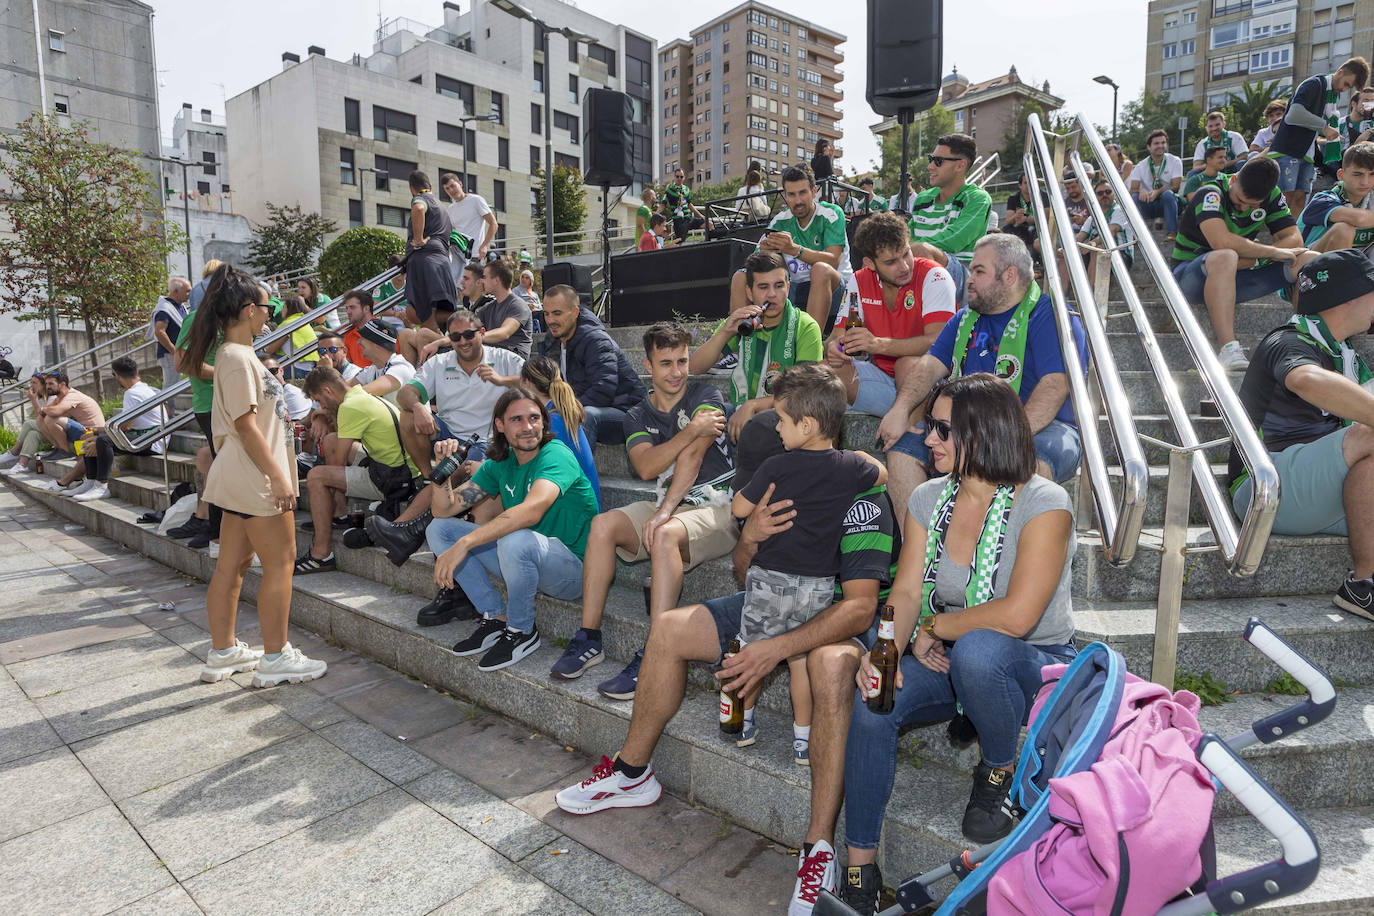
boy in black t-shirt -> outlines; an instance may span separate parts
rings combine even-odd
[[[836,450],[848,401],[842,381],[823,363],[807,363],[786,368],[773,383],[773,395],[778,417],[778,431],[788,452],[766,459],[732,501],[732,514],[745,519],[773,486],[772,500],[790,499],[795,513],[790,526],[761,543],[747,573],[739,637],[742,644],[774,636],[796,628],[833,603],[834,577],[813,575],[817,569],[837,569],[842,527],[840,523],[857,494],[886,481],[886,471],[880,463],[864,453]],[[788,658],[791,697],[794,711],[794,762],[808,766],[811,696],[804,655]],[[738,744],[746,747],[754,742],[757,732],[753,717],[755,694],[742,698],[746,723]]]

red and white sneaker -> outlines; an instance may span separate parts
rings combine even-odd
[[[799,855],[798,875],[788,911],[789,916],[809,916],[822,890],[834,892],[836,888],[836,858],[833,847],[828,841],[818,841],[808,847],[804,846]]]
[[[615,770],[613,760],[603,756],[590,778],[562,790],[554,798],[561,809],[573,814],[584,815],[615,807],[640,807],[653,805],[662,795],[662,786],[654,775],[651,767],[647,767],[644,773],[633,779]]]

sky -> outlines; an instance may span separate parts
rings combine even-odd
[[[327,4],[297,0],[236,0],[229,16],[223,0],[150,0],[155,8],[156,49],[163,135],[170,138],[172,118],[184,101],[223,116],[224,100],[254,86],[281,70],[281,52],[291,50],[303,56],[308,45],[321,45],[332,59],[348,59],[355,52],[369,54],[379,18],[407,17],[433,26],[442,23],[442,0],[332,0]],[[1120,104],[1135,98],[1143,87],[1147,4],[1142,0],[1055,0],[1051,3],[1014,0],[958,0],[945,4],[943,73],[955,67],[974,83],[1002,74],[1014,63],[1022,80],[1038,86],[1049,79],[1051,92],[1066,99],[1065,108],[1106,127],[1112,120],[1112,90],[1093,81],[1094,75],[1105,74],[1120,84]],[[845,53],[842,113],[844,164],[862,171],[878,158],[878,146],[869,129],[879,119],[864,100],[867,40],[866,4],[853,0],[773,0],[774,8],[849,36],[840,49]],[[576,7],[654,38],[662,45],[739,4],[737,0],[665,4],[610,0],[577,0]],[[847,20],[842,8],[859,13]],[[460,0],[465,10],[472,0]]]

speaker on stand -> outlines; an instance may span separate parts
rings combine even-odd
[[[868,0],[868,50],[866,99],[877,114],[896,117],[902,129],[902,153],[899,189],[905,189],[910,178],[908,145],[909,129],[916,113],[929,109],[938,101],[941,88],[943,9],[943,0]]]
[[[633,179],[633,138],[632,131],[633,109],[630,97],[625,93],[608,89],[592,88],[584,95],[583,118],[584,129],[585,181],[588,185],[599,185],[602,192],[602,227],[601,231],[603,288],[598,310],[609,325],[612,284],[610,247],[609,194],[612,186],[629,186]]]

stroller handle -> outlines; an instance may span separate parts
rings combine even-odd
[[[1268,744],[1320,722],[1329,715],[1335,704],[1335,690],[1327,675],[1256,617],[1250,617],[1243,636],[1247,641],[1306,688],[1309,696],[1299,703],[1257,721],[1251,727],[1255,741]],[[1232,747],[1238,742],[1231,740]]]
[[[1320,852],[1316,839],[1302,818],[1267,785],[1222,739],[1208,733],[1198,744],[1198,758],[1209,770],[1280,843],[1283,855],[1268,863],[1208,884],[1204,894],[1169,906],[1160,911],[1160,916],[1182,916],[1186,913],[1214,912],[1218,914],[1237,912],[1299,891],[1311,884],[1320,868]]]

